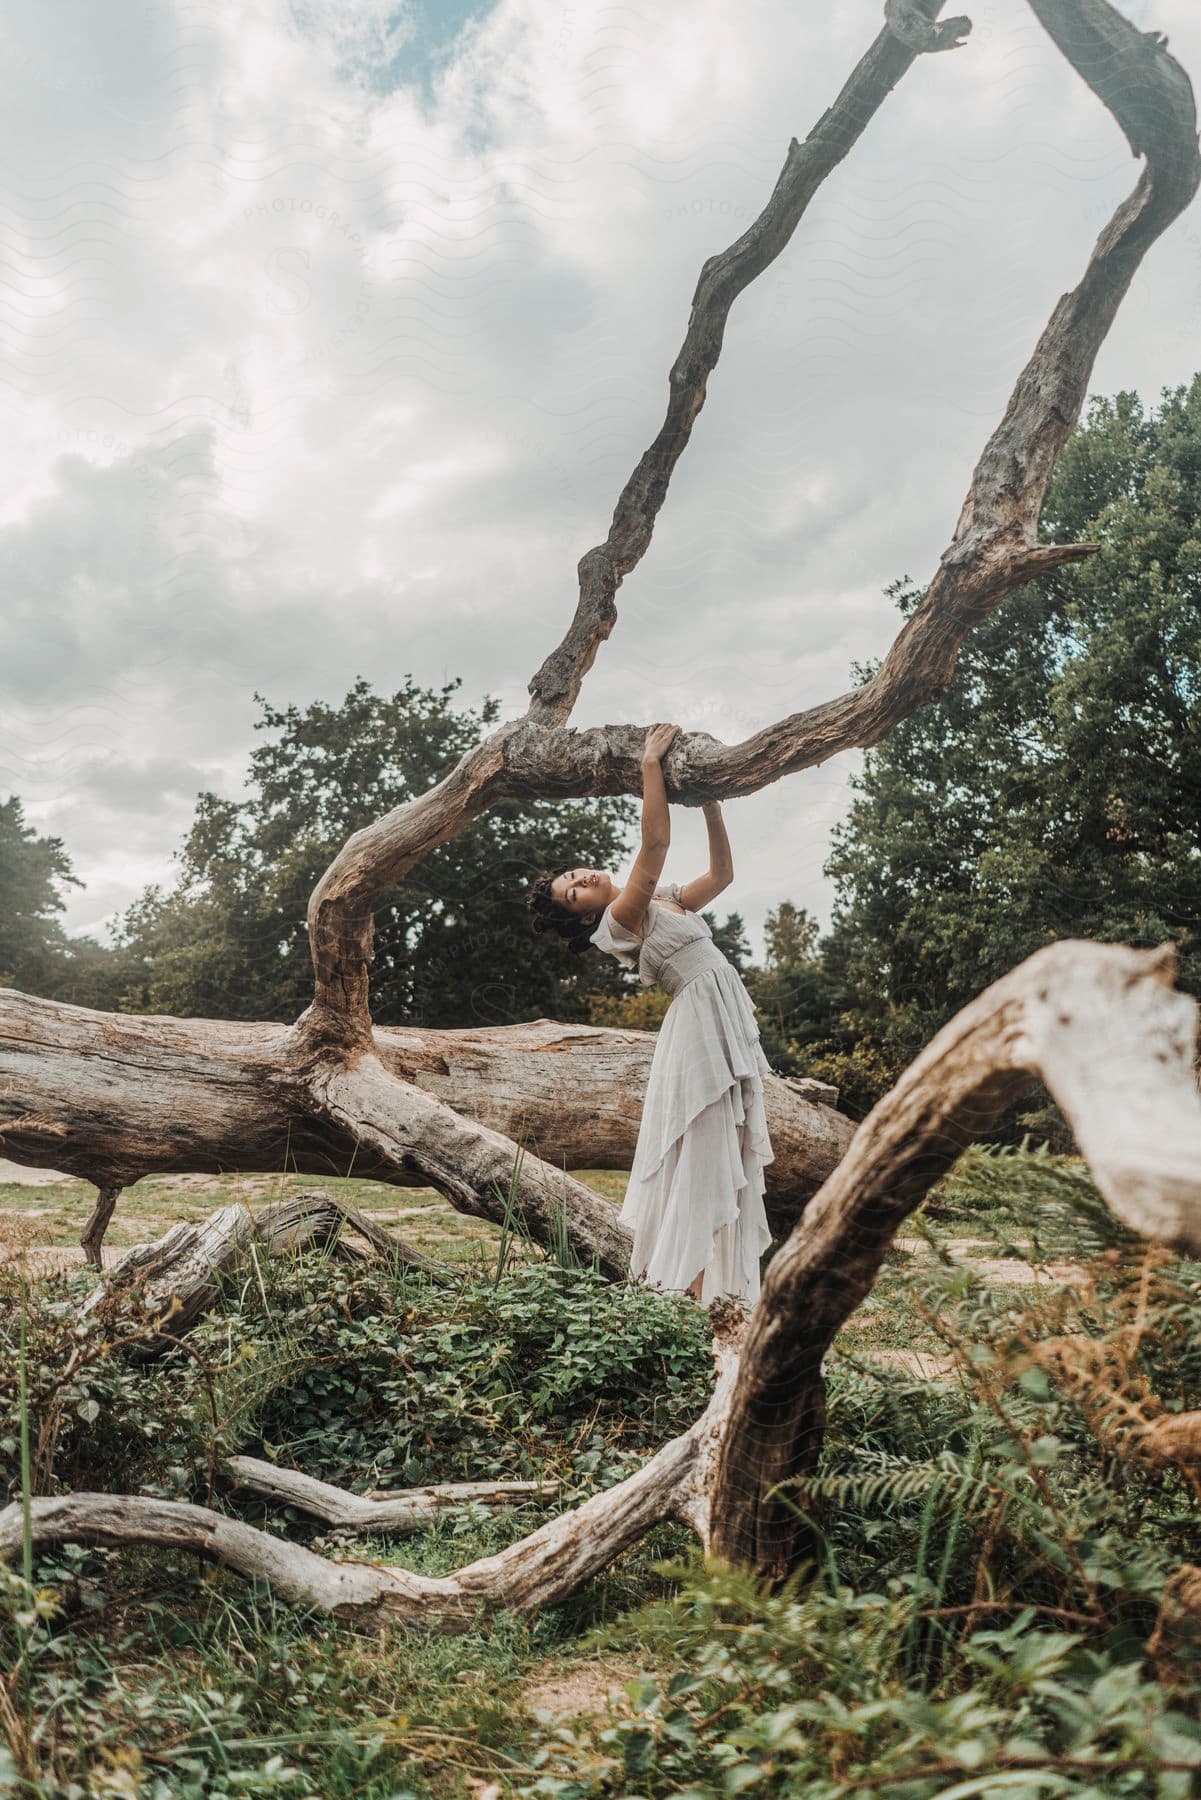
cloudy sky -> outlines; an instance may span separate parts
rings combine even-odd
[[[38,829],[61,834],[87,887],[70,901],[69,928],[97,932],[150,881],[168,880],[199,789],[240,790],[259,690],[276,703],[337,700],[360,673],[382,688],[463,677],[462,700],[497,694],[507,719],[525,710],[527,681],[571,616],[578,556],[603,537],[617,491],[657,428],[700,263],[742,231],[769,193],[792,135],[805,136],[879,26],[881,0],[612,3],[602,0],[116,0],[9,0],[0,47],[3,274],[0,379],[0,793],[18,792]],[[1137,173],[1122,137],[1018,0],[978,0],[967,47],[920,61],[813,204],[784,257],[735,305],[721,362],[646,559],[619,592],[620,622],[587,680],[573,724],[670,719],[730,741],[848,686],[852,662],[883,654],[899,621],[883,590],[897,576],[927,577],[951,532],[971,468],[1056,297],[1078,278],[1097,230]],[[785,896],[829,916],[822,865],[858,759],[850,754],[726,808],[738,879],[728,896],[758,936],[765,910]],[[1201,210],[1196,206],[1146,261],[1096,367],[1097,392],[1133,386],[1152,398],[1201,364]],[[1160,30],[1201,85],[1201,17],[1193,0],[1128,0],[1137,24]],[[703,865],[703,822],[680,811],[667,876],[685,880]]]

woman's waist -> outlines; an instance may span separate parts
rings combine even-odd
[[[732,965],[709,937],[691,940],[646,960],[649,971],[666,986],[675,987],[704,973],[723,969],[733,971]]]

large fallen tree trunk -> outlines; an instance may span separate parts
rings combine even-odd
[[[794,1487],[815,1466],[824,1420],[821,1355],[871,1286],[894,1232],[939,1176],[1009,1101],[1041,1077],[1069,1120],[1103,1194],[1118,1218],[1148,1236],[1201,1252],[1201,1099],[1194,1078],[1198,1017],[1197,1003],[1172,988],[1173,953],[1070,941],[1043,949],[981,995],[938,1035],[865,1122],[850,1153],[814,1201],[777,1257],[749,1322],[733,1302],[712,1307],[719,1380],[703,1416],[630,1477],[500,1552],[439,1579],[365,1562],[335,1562],[203,1506],[92,1492],[30,1501],[33,1541],[180,1547],[214,1558],[245,1576],[266,1580],[279,1595],[369,1628],[409,1621],[445,1628],[479,1623],[500,1607],[527,1610],[559,1602],[665,1518],[687,1522],[707,1551],[778,1575],[790,1568],[803,1540]],[[290,1504],[306,1496],[325,1517],[363,1518],[363,1502],[295,1476],[274,1479],[252,1464],[252,1486]],[[0,1555],[14,1556],[22,1544],[23,1514],[19,1502],[0,1514]],[[1159,1444],[1160,1460],[1192,1462],[1193,1436]]]
[[[549,1234],[548,1205],[567,1203],[568,1236],[580,1257],[623,1275],[629,1243],[609,1204],[580,1183],[565,1181],[563,1168],[629,1168],[655,1041],[652,1033],[540,1021],[508,1027],[448,1031],[376,1029],[377,1100],[410,1116],[404,1152],[334,1095],[346,1078],[342,1063],[316,1066],[301,1032],[285,1026],[108,1014],[6,991],[0,994],[0,1149],[14,1160],[82,1177],[111,1192],[147,1175],[168,1172],[289,1171],[434,1186],[462,1210],[501,1224],[520,1143],[525,1180],[521,1199],[530,1231]],[[815,1104],[789,1080],[770,1078],[765,1101],[776,1160],[768,1167],[766,1204],[775,1233],[782,1238],[845,1151],[854,1126],[827,1104]]]

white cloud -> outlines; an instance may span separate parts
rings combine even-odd
[[[200,786],[236,793],[252,741],[254,689],[279,703],[338,698],[360,672],[380,686],[463,675],[465,700],[497,692],[511,717],[575,605],[574,564],[604,534],[617,492],[656,430],[701,262],[744,229],[769,193],[790,139],[814,125],[879,25],[879,0],[806,10],[767,0],[679,9],[614,7],[597,0],[503,0],[488,13],[366,0],[212,0],[203,8],[118,0],[101,10],[76,1],[17,15],[0,64],[3,282],[0,292],[0,568],[4,583],[0,789],[22,793],[38,826],[62,834],[89,888],[71,899],[70,923],[89,930],[170,868]],[[729,740],[846,687],[852,662],[883,654],[900,620],[882,591],[897,575],[928,576],[953,527],[970,470],[1056,297],[1078,277],[1097,229],[1136,173],[1122,137],[1018,0],[984,0],[966,48],[919,62],[815,200],[787,252],[734,307],[718,369],[645,560],[619,593],[620,622],[589,676],[573,724],[669,716]],[[857,758],[848,755],[727,809],[740,877],[731,898],[753,925],[783,896],[827,912],[821,864]],[[1095,387],[1157,390],[1190,377],[1201,292],[1201,215],[1196,208],[1151,254],[1102,353]],[[1184,65],[1201,74],[1201,21],[1186,0],[1140,0],[1138,23],[1167,31]],[[701,820],[681,814],[671,868],[684,876],[704,853]]]

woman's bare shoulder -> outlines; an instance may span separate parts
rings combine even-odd
[[[611,918],[620,926],[639,938],[645,935],[643,927],[648,915],[648,905],[654,903],[642,904],[627,888],[620,891],[609,904],[606,910]]]
[[[666,897],[671,891],[670,887],[664,887],[645,903],[640,902],[626,887],[617,895],[606,910],[619,925],[639,938],[644,938],[653,924],[651,908],[659,907],[668,912],[683,914],[687,909]]]

